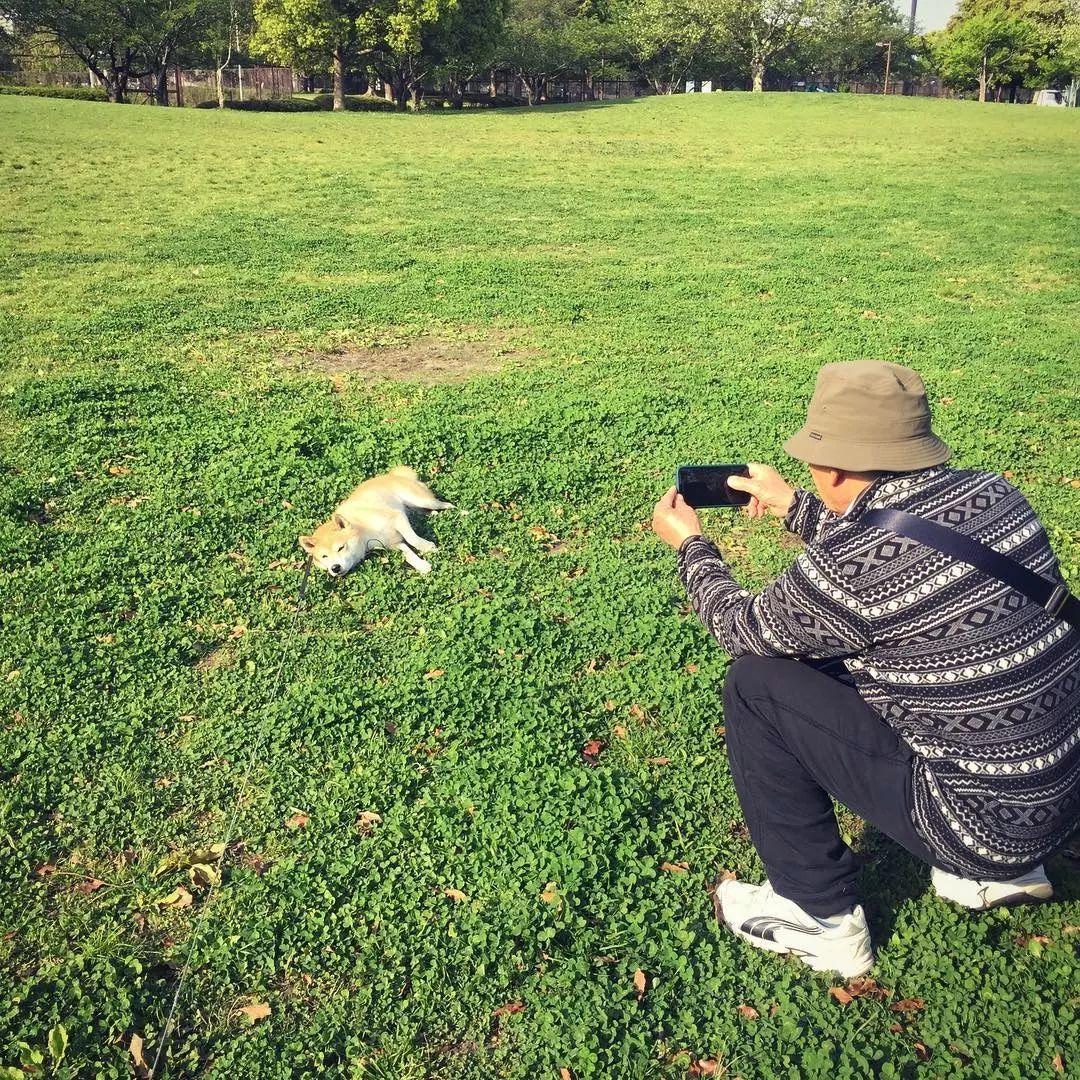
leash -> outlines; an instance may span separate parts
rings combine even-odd
[[[174,992],[165,1024],[152,1065],[147,1074],[147,1080],[154,1080],[160,1063],[174,1029],[175,1016],[184,985],[189,974],[195,947],[198,942],[217,887],[212,880],[198,918],[193,928],[184,963]],[[217,864],[217,882],[223,882],[225,862],[233,835],[241,804],[246,793],[252,769],[265,740],[269,725],[270,712],[268,707],[250,755],[237,798],[226,829],[223,850]],[[267,707],[277,699],[281,683],[281,678],[306,598],[308,582],[312,566],[312,559],[309,555],[304,568],[292,621],[287,632],[286,647],[282,652]]]

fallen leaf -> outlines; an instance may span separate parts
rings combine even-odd
[[[754,1008],[745,1004],[740,1004],[737,1008],[737,1012],[744,1018],[748,1020],[755,1020],[759,1018],[759,1012]]]
[[[894,1003],[889,1006],[890,1010],[894,1012],[912,1012],[922,1010],[925,1006],[923,999],[904,999]]]
[[[284,824],[287,828],[294,829],[305,827],[309,821],[309,815],[301,812],[297,812],[287,819]]]
[[[882,986],[873,979],[863,978],[857,978],[849,981],[846,988],[852,997],[870,997],[874,999],[885,999],[891,996],[892,991]]]
[[[841,987],[834,986],[830,988],[830,993],[841,1005],[848,1005],[853,999],[852,995],[848,993],[845,989]]]
[[[615,725],[612,730],[612,733],[618,738],[625,739],[627,735],[627,729],[622,725]]]
[[[894,1023],[889,1026],[889,1031],[894,1034],[898,1034],[903,1032],[903,1026],[899,1023]]]
[[[561,1067],[559,1071],[560,1076],[560,1080],[572,1080],[572,1076],[571,1071],[567,1068]]]
[[[374,827],[382,822],[381,815],[373,811],[363,811],[357,816],[356,826],[363,835],[370,835],[374,831]]]
[[[498,1016],[509,1015],[519,1013],[524,1011],[526,1007],[524,1004],[517,1002],[511,1002],[498,1007],[493,1012],[493,1016]]]
[[[629,712],[632,717],[642,723],[646,722],[647,716],[645,711],[639,704],[631,704],[628,709]]]
[[[685,670],[690,674],[695,674],[699,670],[699,666],[695,663],[689,663],[685,665]]]
[[[615,701],[608,699],[604,703],[606,710],[610,712],[615,711],[617,705]]]
[[[651,757],[643,759],[644,763],[659,766],[670,764],[671,760],[669,757],[660,756],[662,757]]]
[[[773,1017],[779,1012],[780,1008],[779,1003],[773,1003],[770,1007],[769,1012],[769,1016]]]
[[[637,969],[633,977],[633,981],[636,992],[637,998],[640,1002],[646,994],[646,976],[643,970]]]
[[[133,1060],[134,1066],[138,1069],[145,1069],[149,1067],[143,1056],[144,1043],[142,1037],[137,1034],[133,1034],[129,1046],[129,1051]]]
[[[192,895],[184,886],[179,886],[167,896],[157,901],[158,905],[179,909],[186,908],[192,905],[193,901]]]
[[[221,876],[219,871],[209,863],[195,863],[189,869],[189,876],[195,888],[212,888],[221,884]]]
[[[271,1015],[271,1007],[265,1003],[252,1003],[239,1009],[238,1011],[248,1017],[251,1024],[255,1023],[259,1020]]]
[[[38,866],[35,870],[36,875],[41,878],[46,878],[55,872],[57,868],[55,864],[45,863]]]
[[[871,319],[879,317],[877,313],[871,309],[867,309],[862,312],[862,318],[867,319]]]
[[[433,668],[426,672],[424,676],[424,680],[434,680],[440,678],[445,674],[445,670],[440,668]]]
[[[107,883],[100,879],[94,878],[85,881],[76,886],[74,891],[83,894],[92,894]]]
[[[1065,1068],[1062,1054],[1058,1053],[1052,1058],[1052,1066],[1054,1070],[1059,1073],[1065,1073]]]
[[[468,901],[468,896],[463,892],[459,890],[451,888],[444,889],[444,895],[456,902]]]
[[[924,1043],[920,1042],[916,1042],[914,1045],[915,1052],[920,1061],[925,1061],[929,1060],[931,1053]]]
[[[689,862],[677,862],[675,863],[666,861],[661,864],[661,870],[669,872],[680,873],[686,873],[689,867]]]
[[[603,741],[594,739],[585,744],[581,752],[587,763],[591,765],[596,765],[599,754],[603,751],[604,745]]]
[[[714,728],[714,732],[718,738],[724,738],[726,734],[726,726],[718,726]]]
[[[130,469],[126,467],[117,465],[111,465],[107,470],[109,475],[114,476],[122,476],[130,474]]]
[[[692,1064],[689,1072],[691,1076],[714,1076],[719,1066],[719,1061],[711,1059],[700,1059]]]

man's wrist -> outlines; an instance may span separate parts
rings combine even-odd
[[[681,555],[690,542],[696,540],[705,539],[702,533],[694,533],[685,537],[679,545],[676,552]]]

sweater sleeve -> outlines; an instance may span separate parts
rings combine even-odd
[[[786,528],[808,544],[818,541],[825,529],[838,519],[838,515],[826,507],[818,496],[799,488],[795,493],[794,499],[785,521]]]
[[[784,574],[757,595],[739,587],[714,545],[702,536],[689,538],[679,550],[678,569],[693,607],[709,631],[733,658],[744,654],[822,659],[849,655],[866,650],[872,643],[870,624],[858,612],[854,598],[822,571],[820,548],[804,551]]]

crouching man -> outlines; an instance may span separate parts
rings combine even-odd
[[[999,475],[947,468],[950,449],[932,433],[924,385],[916,372],[893,364],[861,360],[822,367],[804,426],[785,443],[787,453],[809,464],[817,494],[795,490],[767,465],[751,464],[749,477],[729,481],[751,495],[750,515],[776,514],[807,546],[788,570],[756,596],[738,586],[717,547],[703,536],[697,513],[672,489],[658,502],[652,523],[656,534],[678,552],[678,570],[697,615],[733,659],[723,688],[726,739],[732,776],[751,837],[768,875],[763,885],[724,881],[717,894],[724,920],[734,933],[759,948],[796,955],[813,968],[853,976],[867,971],[874,959],[863,908],[857,900],[855,857],[840,837],[831,795],[931,866],[937,894],[971,909],[1043,900],[1053,894],[1041,862],[1067,840],[1080,819],[1080,606],[1066,591],[1042,526],[1026,499]]]

